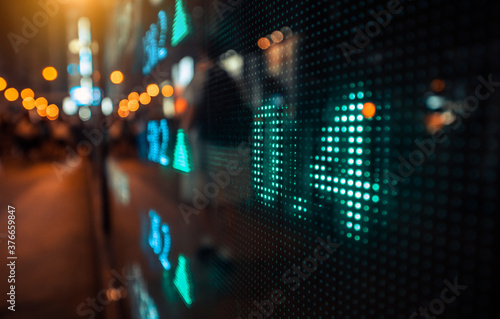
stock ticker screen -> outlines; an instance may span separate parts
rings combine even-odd
[[[144,209],[141,223],[145,254],[152,257],[141,267],[131,295],[140,318],[493,318],[498,292],[498,201],[500,140],[499,4],[486,1],[403,0],[327,0],[219,1],[201,4],[181,0],[165,3],[161,21],[167,29],[157,28],[164,45],[163,58],[188,55],[195,58],[192,65],[187,60],[174,67],[193,74],[183,93],[194,114],[186,127],[169,118],[151,118],[147,125],[148,160],[165,173],[156,187],[172,204]],[[202,44],[191,52],[188,43],[194,39]],[[173,82],[184,82],[181,75]]]

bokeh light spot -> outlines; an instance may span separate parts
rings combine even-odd
[[[156,97],[159,93],[160,90],[159,89],[158,85],[154,84],[151,84],[147,86],[147,94],[151,96],[152,97]]]
[[[187,108],[187,102],[186,100],[182,98],[177,98],[175,102],[175,110],[176,114],[182,114]]]
[[[23,100],[29,97],[34,98],[35,94],[34,94],[33,90],[32,90],[28,88],[27,88],[21,91],[21,97]]]
[[[58,75],[57,70],[53,67],[47,67],[43,69],[42,74],[45,80],[50,81],[52,81],[56,79]]]
[[[122,110],[121,107],[118,111],[118,115],[123,118],[127,117],[129,115],[129,111],[128,109],[126,110]]]
[[[59,108],[54,104],[50,104],[46,109],[47,116],[49,117],[53,117],[53,118],[58,116],[59,114]]]
[[[123,82],[124,77],[122,72],[118,71],[113,71],[110,76],[110,79],[113,84],[119,84]]]
[[[130,100],[128,103],[128,109],[133,112],[137,111],[139,108],[139,102],[136,100]]]
[[[146,93],[142,93],[140,96],[140,100],[139,98],[141,104],[146,105],[150,103],[151,102],[151,98],[150,94]]]
[[[264,38],[260,38],[257,43],[260,49],[265,50],[269,48],[271,44],[268,38],[262,37]]]
[[[369,102],[365,103],[364,102],[362,113],[365,118],[369,119],[373,118],[376,112],[376,107],[373,103]]]
[[[134,100],[139,101],[139,94],[137,92],[133,92],[128,95],[128,99],[129,101]]]
[[[445,89],[446,85],[444,81],[440,79],[434,79],[431,83],[431,87],[432,91],[437,92],[435,93],[443,91]]]
[[[28,97],[24,99],[22,103],[24,108],[28,110],[30,110],[34,108],[35,106],[35,101],[33,97]]]
[[[162,95],[166,97],[171,97],[173,95],[174,91],[173,87],[170,85],[165,85],[162,89]]]
[[[35,106],[39,109],[43,109],[44,111],[48,104],[48,102],[45,98],[41,97],[35,100]]]
[[[19,98],[19,94],[17,90],[14,88],[8,88],[4,93],[6,99],[11,102],[17,100]]]
[[[5,79],[1,77],[0,78],[0,91],[6,90],[4,89],[7,87],[7,83]]]

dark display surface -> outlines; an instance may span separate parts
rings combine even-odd
[[[159,62],[160,69],[168,69],[186,55],[195,57],[194,79],[183,89],[183,96],[194,113],[188,126],[182,118],[148,117],[143,141],[147,153],[145,165],[135,166],[127,160],[111,158],[108,173],[118,179],[112,193],[112,242],[118,265],[127,267],[136,275],[125,305],[133,310],[135,318],[429,318],[495,318],[495,303],[498,298],[498,238],[497,225],[500,142],[499,4],[480,1],[250,1],[232,1],[204,4],[170,0],[159,6],[167,15],[167,57]],[[173,17],[180,6],[185,6],[186,17]],[[135,220],[135,230],[121,220]],[[214,63],[200,67],[206,56]],[[193,39],[201,39],[199,46],[191,46]],[[172,32],[180,32],[171,43]]]

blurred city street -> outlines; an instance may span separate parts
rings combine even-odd
[[[9,163],[9,169],[0,173],[1,204],[0,220],[5,226],[7,222],[6,206],[10,205],[16,207],[16,247],[17,251],[16,270],[17,304],[16,313],[1,308],[0,317],[5,318],[78,318],[75,308],[88,297],[96,295],[99,281],[94,242],[93,222],[91,218],[91,202],[88,177],[83,164],[65,175],[61,182],[57,177],[51,163],[30,164],[31,163]],[[0,273],[1,278],[7,278],[7,269],[2,267]],[[7,238],[1,236],[2,246],[6,245]],[[6,285],[1,287],[2,295],[6,293]]]

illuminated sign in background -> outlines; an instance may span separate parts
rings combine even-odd
[[[287,115],[285,101],[282,94],[275,94],[268,99],[264,100],[254,116],[253,129],[253,138],[254,140],[252,150],[253,159],[252,170],[252,184],[255,190],[259,202],[266,206],[276,208],[277,204],[279,198],[283,197],[282,191],[284,186],[283,182],[287,165],[285,164],[284,143],[284,122]],[[294,210],[305,213],[308,212],[307,206],[307,199],[297,196],[287,199],[293,204]]]
[[[191,33],[191,23],[189,15],[186,10],[184,0],[176,0],[175,8],[175,12],[172,29],[172,35],[171,42],[172,46],[176,46]]]
[[[189,262],[188,258],[181,254],[178,258],[178,264],[175,272],[175,276],[173,282],[186,306],[190,307],[193,302],[192,283]]]
[[[157,23],[151,25],[142,40],[143,46],[144,61],[143,66],[143,74],[147,75],[162,61],[166,58],[168,54],[167,47],[168,21],[166,13],[163,10],[158,13],[158,19]],[[192,27],[190,17],[187,11],[183,0],[176,0],[175,5],[175,11],[173,19],[172,28],[171,45],[174,47],[184,40],[192,31]]]
[[[148,122],[147,131],[147,140],[149,145],[148,158],[149,160],[160,164],[166,167],[170,163],[169,159],[167,155],[167,151],[169,143],[169,133],[168,124],[166,119],[162,119],[161,121],[152,121]]]
[[[162,223],[161,218],[156,211],[150,210],[149,214],[150,228],[148,238],[148,242],[153,251],[158,257],[164,271],[168,272],[172,267],[168,258],[171,248],[171,239],[170,228],[166,223]],[[172,282],[176,288],[181,298],[188,307],[190,307],[194,300],[192,289],[192,277],[188,258],[182,254],[178,256],[177,264]]]
[[[170,251],[171,247],[171,239],[169,226],[165,223],[161,223],[161,218],[154,210],[150,210],[149,214],[150,220],[150,230],[148,238],[148,242],[154,253],[159,256],[159,260],[164,270],[168,270],[172,267],[168,259],[168,255]]]
[[[371,166],[372,139],[371,134],[373,121],[371,119],[374,115],[374,110],[367,112],[363,102],[372,97],[372,93],[368,91],[364,92],[364,82],[350,84],[351,92],[343,96],[343,103],[331,106],[331,111],[326,118],[330,125],[321,128],[321,135],[318,154],[313,156],[310,166],[311,186],[327,198],[332,198],[341,216],[339,223],[346,228],[340,228],[339,233],[360,241],[361,234],[369,232],[368,223],[372,214],[377,213],[379,209],[372,204],[379,202],[379,195],[380,187],[379,182],[368,168]],[[372,103],[368,102],[366,107],[372,107]]]
[[[173,167],[180,172],[187,173],[191,172],[191,153],[188,139],[186,135],[182,129],[179,129],[177,135],[177,139],[174,154],[174,158]]]
[[[166,46],[168,26],[166,13],[163,11],[158,12],[158,20],[156,24],[151,24],[150,29],[146,33],[143,39],[144,60],[143,69],[143,74],[148,75],[156,65],[167,57],[167,50]]]

